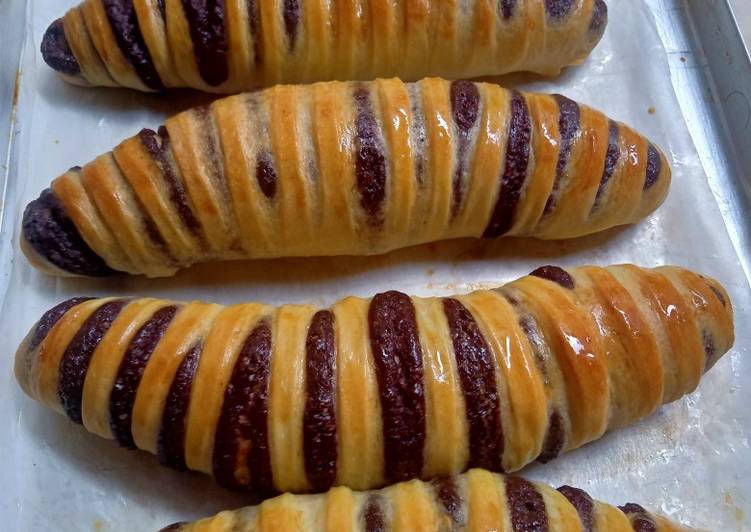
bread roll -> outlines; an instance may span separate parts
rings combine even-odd
[[[285,86],[226,98],[171,118],[156,132],[146,129],[90,163],[67,171],[26,208],[20,242],[32,263],[51,274],[106,275],[115,271],[166,277],[194,263],[216,260],[297,256],[374,254],[431,241],[462,237],[530,236],[549,240],[574,237],[641,220],[657,208],[667,195],[671,174],[666,158],[654,144],[628,127],[560,95],[525,94],[492,84],[428,79],[410,85],[395,79],[370,82],[336,82],[302,86]]]
[[[103,437],[157,454],[162,464],[213,474],[223,487],[264,493],[325,491],[336,484],[363,490],[414,478],[428,479],[453,475],[474,467],[510,473],[535,460],[546,461],[601,437],[607,430],[633,423],[695,389],[703,375],[734,343],[731,302],[720,283],[677,267],[650,270],[624,265],[611,267],[544,268],[500,288],[447,298],[416,298],[392,290],[367,299],[349,297],[326,309],[291,304],[277,308],[253,302],[229,307],[197,302],[111,298],[68,300],[46,313],[26,338],[16,354],[16,377],[27,394]]]
[[[607,22],[607,7],[604,0],[331,0],[86,0],[49,26],[42,40],[41,51],[45,62],[70,82],[88,86],[121,86],[149,92],[182,87],[227,94],[280,83],[300,83],[335,80],[370,80],[377,77],[397,76],[414,81],[430,74],[454,79],[503,74],[520,70],[555,75],[564,67],[581,62],[600,40]]]

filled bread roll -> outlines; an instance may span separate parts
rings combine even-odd
[[[392,290],[369,299],[349,297],[324,310],[302,305],[275,307],[254,303],[226,307],[198,302],[182,303],[157,299],[75,298],[48,311],[27,336],[16,355],[16,377],[27,394],[103,437],[157,454],[162,464],[213,474],[223,487],[264,493],[325,491],[336,484],[366,490],[409,479],[451,476],[473,467],[512,472],[535,460],[546,461],[600,437],[608,430],[633,423],[696,388],[702,375],[733,345],[733,318],[730,300],[719,282],[673,266],[648,270],[626,265],[609,267],[542,268],[501,288],[442,298],[416,298]]]
[[[145,91],[159,91],[184,86],[219,93],[229,93],[282,83],[298,83],[334,80],[368,80],[378,77],[397,76],[414,81],[430,74],[454,79],[503,74],[520,70],[555,75],[564,67],[581,62],[600,40],[607,22],[607,5],[601,0],[330,0],[86,0],[49,26],[42,40],[41,51],[45,62],[70,82],[90,86],[123,86]]]
[[[319,495],[283,495],[265,501],[259,505],[220,513],[215,516],[192,523],[177,523],[165,528],[160,532],[266,532],[289,531],[324,532],[436,532],[451,531],[484,532],[489,531],[528,532],[678,532],[686,529],[633,503],[618,507],[594,500],[583,490],[567,486],[555,490],[544,484],[510,476],[506,477],[479,469],[474,469],[464,474],[435,480],[429,483],[416,480],[401,483],[376,491],[357,492],[345,487],[338,487]]]
[[[492,84],[428,79],[410,85],[395,79],[370,82],[334,82],[303,86],[284,86],[230,97],[171,117],[157,132],[146,129],[85,166],[69,169],[25,209],[20,244],[33,264],[47,272],[64,275],[106,275],[116,271],[166,277],[194,263],[217,260],[295,256],[374,254],[426,242],[461,237],[494,238],[506,235],[558,239],[574,237],[641,220],[655,210],[665,199],[672,176],[666,158],[654,144],[627,126],[560,95],[525,94]]]

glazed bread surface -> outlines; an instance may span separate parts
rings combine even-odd
[[[462,475],[438,479],[430,483],[415,480],[401,483],[376,491],[357,492],[340,486],[320,495],[283,495],[265,501],[259,505],[220,513],[215,516],[192,523],[177,523],[165,528],[160,532],[274,532],[278,531],[349,532],[477,531],[500,530],[512,532],[662,532],[682,531],[686,529],[633,503],[618,507],[594,500],[583,490],[567,486],[554,490],[550,486],[518,477],[503,476],[478,469],[474,469]]]
[[[217,93],[229,93],[282,83],[303,83],[336,79],[361,80],[394,76],[415,80],[430,74],[456,79],[526,71],[554,75],[567,66],[581,62],[600,40],[607,22],[607,6],[603,0],[401,0],[333,0],[329,2],[306,0],[86,0],[50,25],[41,41],[43,59],[69,82],[91,86],[123,86],[145,91],[160,91],[184,86]]]
[[[334,82],[303,86],[284,86],[231,97],[176,115],[156,132],[146,129],[87,165],[68,170],[26,208],[20,240],[32,264],[54,274],[107,275],[115,271],[166,277],[191,264],[215,260],[293,256],[374,254],[431,241],[463,237],[529,236],[545,239],[569,238],[639,221],[655,210],[665,198],[672,178],[668,162],[656,146],[634,130],[564,96],[520,93],[491,84],[430,79],[410,84],[394,79],[369,82]]]
[[[276,308],[255,302],[227,307],[197,302],[111,298],[69,300],[48,311],[28,335],[16,354],[16,377],[27,394],[101,436],[157,454],[162,464],[210,473],[226,488],[264,493],[325,491],[335,485],[367,490],[413,478],[427,479],[453,475],[474,467],[510,473],[535,460],[546,461],[602,436],[608,430],[629,424],[694,390],[703,374],[733,345],[733,313],[728,295],[718,282],[675,266],[649,270],[625,264],[611,267],[543,268],[498,289],[445,298],[416,298],[392,290],[369,299],[349,297],[326,309],[289,305]]]

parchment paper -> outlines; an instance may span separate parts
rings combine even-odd
[[[0,487],[0,528],[7,530],[155,530],[174,521],[196,518],[248,503],[248,496],[227,493],[203,475],[173,472],[159,466],[151,455],[121,449],[38,405],[23,394],[12,376],[12,359],[17,344],[42,312],[61,300],[76,295],[152,295],[178,299],[198,298],[223,303],[258,300],[274,303],[304,302],[325,305],[349,294],[368,295],[390,288],[422,295],[441,295],[499,285],[546,263],[568,265],[632,262],[646,266],[679,264],[719,278],[732,294],[737,316],[737,346],[706,376],[697,393],[665,407],[646,421],[611,434],[546,466],[534,465],[522,473],[558,486],[565,483],[586,489],[596,497],[619,505],[632,500],[703,529],[748,530],[751,499],[749,432],[751,413],[749,342],[749,289],[675,100],[665,54],[646,4],[633,0],[610,0],[610,24],[604,39],[587,62],[552,81],[523,75],[502,80],[525,89],[562,93],[600,109],[642,131],[665,149],[674,169],[674,181],[667,203],[653,216],[639,225],[573,241],[550,244],[526,240],[464,241],[433,244],[376,257],[310,259],[228,263],[199,266],[164,281],[125,277],[100,281],[56,279],[34,271],[17,248],[19,222],[24,206],[66,168],[87,162],[143,127],[155,127],[168,115],[209,99],[189,92],[166,96],[145,95],[123,90],[75,88],[59,80],[42,62],[38,49],[46,25],[78,0],[30,0],[21,76],[17,129],[0,250],[4,298],[0,326]]]

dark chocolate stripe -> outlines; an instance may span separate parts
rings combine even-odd
[[[157,0],[157,6],[162,20],[166,22],[166,9],[165,0]]]
[[[510,19],[514,14],[517,2],[517,0],[499,0],[499,5],[502,16],[505,20]]]
[[[537,459],[540,463],[546,463],[558,457],[562,450],[565,438],[565,429],[561,415],[556,409],[553,409],[550,415],[545,440],[540,454]]]
[[[268,401],[272,340],[271,320],[265,317],[250,333],[240,351],[227,387],[216,432],[213,462],[213,470],[219,484],[230,489],[252,489],[262,493],[273,493],[272,475],[268,442]],[[247,463],[248,476],[241,472],[240,478],[236,475],[239,467],[242,471]]]
[[[277,184],[277,176],[273,161],[270,153],[266,152],[262,152],[258,155],[255,173],[257,181],[261,190],[266,197],[271,199],[275,195]]]
[[[548,16],[559,19],[562,18],[570,13],[574,5],[574,0],[545,0],[545,6]]]
[[[513,532],[545,532],[549,530],[548,523],[547,511],[543,497],[537,490],[532,483],[519,477],[505,477],[506,496],[509,508]]]
[[[702,329],[702,341],[704,348],[706,360],[706,366],[709,367],[713,362],[715,358],[716,352],[716,348],[713,335],[711,331],[707,329]]]
[[[145,322],[132,338],[122,358],[110,396],[110,403],[109,408],[111,429],[116,440],[122,447],[135,448],[131,429],[132,413],[138,388],[147,364],[154,350],[170,324],[177,310],[177,306],[168,306],[157,311],[150,319]]]
[[[601,199],[605,191],[606,187],[614,172],[620,158],[619,134],[619,126],[617,122],[610,120],[609,125],[609,139],[604,168],[600,184],[597,191],[592,211],[594,211],[599,207]]]
[[[453,180],[452,218],[458,214],[463,201],[465,190],[465,175],[467,171],[467,151],[471,143],[471,132],[478,119],[480,95],[476,85],[468,81],[455,81],[451,83],[450,96],[454,121],[458,133],[457,146],[457,157],[456,168]]]
[[[580,129],[580,109],[577,103],[561,95],[554,95],[560,111],[559,122],[560,146],[559,155],[556,168],[556,174],[552,190],[544,209],[544,214],[548,214],[554,210],[557,201],[560,183],[569,161],[572,147]]]
[[[382,496],[375,494],[368,496],[361,514],[361,521],[365,532],[386,532],[388,528],[386,520],[387,521],[382,505]]]
[[[135,188],[127,178],[125,170],[111,152],[108,156],[113,165],[117,168],[123,178],[123,180],[133,193],[133,202],[137,208],[145,234],[152,243],[169,259],[174,261],[169,246],[167,242],[161,233],[154,220],[143,204]]]
[[[56,71],[71,76],[77,76],[81,73],[80,66],[75,57],[65,36],[63,20],[60,18],[52,22],[45,32],[41,44],[40,49],[43,59],[47,65]]]
[[[462,499],[459,493],[459,490],[454,478],[448,477],[436,479],[432,483],[436,497],[442,506],[444,511],[455,525],[459,527],[466,525],[466,518],[462,503]]]
[[[186,191],[181,181],[175,173],[175,167],[169,155],[171,150],[170,145],[170,138],[166,127],[160,125],[158,133],[148,129],[144,129],[139,132],[139,139],[146,150],[156,162],[161,171],[164,182],[167,186],[170,201],[176,209],[181,220],[192,233],[199,235],[201,231],[201,226],[189,203]]]
[[[474,318],[467,308],[456,299],[448,298],[442,301],[450,332],[464,399],[469,430],[469,467],[479,467],[495,471],[501,471],[504,442],[495,372],[495,364],[493,355]]]
[[[102,0],[103,7],[119,48],[127,60],[131,65],[141,80],[148,88],[161,91],[164,87],[150,55],[140,28],[133,0]]]
[[[34,351],[38,347],[61,318],[70,310],[74,307],[84,302],[95,299],[91,297],[75,297],[62,302],[44,313],[36,325],[34,332],[28,345],[28,352]]]
[[[371,225],[377,226],[383,223],[383,215],[382,210],[386,194],[386,164],[382,144],[378,134],[379,127],[372,107],[368,90],[362,86],[355,90],[354,97],[356,108],[356,158],[355,165],[357,184],[361,205],[367,214]]]
[[[185,525],[189,524],[188,523],[182,522],[178,522],[167,526],[160,530],[159,532],[176,532],[184,529]]]
[[[82,424],[82,398],[84,383],[92,355],[106,333],[127,302],[123,300],[116,300],[105,303],[92,313],[84,322],[66,348],[62,356],[59,369],[58,392],[61,405],[70,419],[77,423]]]
[[[607,23],[608,17],[608,7],[604,0],[595,0],[595,2],[589,27],[589,31],[594,34],[598,35],[602,34]]]
[[[725,296],[723,294],[718,288],[707,282],[707,285],[714,294],[720,303],[724,306],[727,304]]]
[[[62,202],[51,189],[45,189],[37,199],[29,203],[24,212],[22,223],[22,236],[33,250],[53,265],[69,273],[87,276],[106,276],[115,273],[98,254],[89,247],[68,215]]]
[[[379,390],[383,424],[385,471],[386,482],[395,482],[419,476],[422,471],[426,427],[422,356],[414,307],[408,295],[394,291],[375,295],[371,302],[368,315],[370,338]]]
[[[157,456],[160,463],[177,470],[186,470],[184,446],[185,442],[186,420],[190,402],[190,396],[196,371],[202,350],[202,344],[199,340],[188,351],[184,356],[173,378],[165,403],[157,445]]]
[[[648,147],[647,165],[646,172],[646,177],[644,187],[644,191],[650,188],[658,181],[662,168],[662,160],[659,152],[655,146],[650,143]]]
[[[543,266],[530,273],[530,275],[554,282],[567,289],[572,290],[576,287],[572,276],[566,271],[560,267],[548,265],[549,266]]]
[[[513,219],[527,172],[530,153],[531,125],[528,107],[524,96],[517,91],[513,91],[510,104],[510,120],[505,165],[496,204],[484,234],[484,238],[493,238],[503,235],[511,229]]]
[[[224,0],[182,0],[183,9],[188,23],[195,56],[199,72],[203,80],[210,86],[219,86],[229,78],[229,71],[227,58],[228,52],[228,44],[224,21],[225,15]]]
[[[557,489],[572,505],[576,509],[582,526],[583,532],[593,532],[595,523],[594,512],[594,503],[592,498],[584,491],[580,489],[568,486],[562,486]]]
[[[337,449],[337,429],[335,403],[336,389],[336,342],[334,326],[335,315],[326,309],[316,313],[311,320],[306,339],[306,400],[303,418],[303,444],[305,459],[306,476],[313,491],[326,491],[331,487],[336,477]]]
[[[255,65],[260,65],[263,60],[262,56],[263,50],[263,46],[260,17],[257,0],[247,0],[247,8],[250,32],[253,40],[254,60]]]
[[[631,503],[618,507],[630,520],[633,528],[635,532],[657,532],[657,526],[654,520],[644,508],[637,504]]]
[[[300,6],[300,0],[284,0],[283,5],[283,17],[290,50],[294,49],[298,32],[299,23],[301,11]]]

